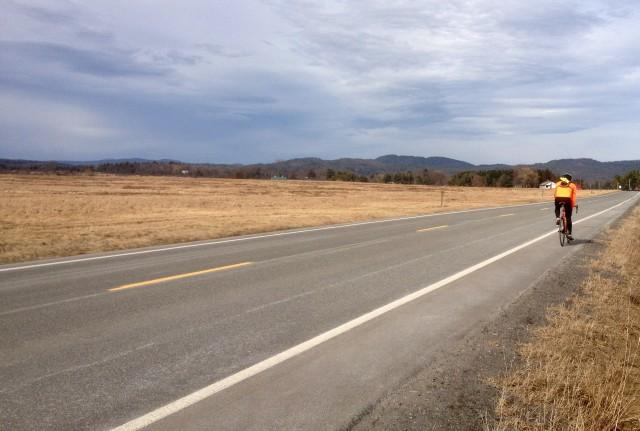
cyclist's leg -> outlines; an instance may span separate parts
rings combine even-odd
[[[566,215],[567,223],[567,230],[569,235],[573,234],[572,233],[572,214],[573,210],[570,200],[565,206]]]
[[[556,218],[559,218],[560,216],[560,212],[561,202],[560,200],[556,198],[554,202],[555,204],[555,214]]]

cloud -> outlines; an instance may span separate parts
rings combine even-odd
[[[65,159],[75,158],[78,153],[100,157],[138,156],[225,162],[250,162],[302,156],[340,157],[347,156],[371,157],[386,153],[451,156],[474,162],[531,162],[560,157],[592,157],[602,159],[640,158],[637,126],[640,66],[640,7],[632,1],[499,1],[344,1],[240,0],[222,4],[193,0],[183,4],[162,0],[152,6],[118,0],[83,3],[44,0],[7,2],[0,6],[0,86],[20,109],[0,109],[0,121],[6,129],[0,147],[2,153],[37,159],[44,148],[28,142],[50,142]],[[38,106],[64,107],[61,112],[75,112],[50,122]]]
[[[157,64],[165,59],[154,58],[156,64],[142,64],[134,59],[133,53],[119,52],[100,52],[84,49],[80,49],[60,44],[28,42],[11,42],[1,41],[0,50],[3,60],[9,62],[11,58],[19,57],[33,64],[42,63],[55,63],[61,65],[70,71],[103,77],[122,76],[134,76],[165,75],[168,71],[157,66]],[[173,63],[186,61],[184,56],[168,53],[166,57]]]
[[[7,108],[2,110],[0,117],[0,151],[8,157],[22,158],[26,149],[35,150],[41,159],[56,159],[65,154],[74,154],[78,157],[87,157],[93,155],[97,146],[109,145],[123,133],[98,112],[94,111],[90,108],[42,98],[28,98],[21,94],[8,91],[0,94],[0,105]],[[121,146],[118,150],[127,150]],[[118,149],[116,144],[112,149]]]
[[[8,7],[33,19],[34,20],[46,25],[68,25],[78,22],[72,14],[58,10],[34,6],[35,5],[22,4],[12,1],[8,1],[7,6]]]

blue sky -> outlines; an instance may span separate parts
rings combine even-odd
[[[374,157],[388,153],[452,157],[476,163],[527,163],[567,157],[590,157],[602,160],[640,159],[640,4],[635,1],[405,1],[401,0],[337,1],[240,0],[218,1],[192,0],[184,1],[154,0],[30,1],[4,0],[0,5],[0,157],[79,160],[120,157],[171,158],[187,161],[252,163],[299,157]]]

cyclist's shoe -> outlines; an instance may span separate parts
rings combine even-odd
[[[558,226],[560,225],[560,218],[556,218],[555,224]]]
[[[572,235],[571,234],[567,234],[567,238],[569,241],[573,241],[574,239]]]

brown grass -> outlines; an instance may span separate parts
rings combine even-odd
[[[611,232],[605,253],[591,264],[590,274],[584,283],[581,294],[575,296],[569,304],[554,310],[547,325],[537,330],[532,341],[522,347],[523,366],[497,383],[503,390],[503,395],[498,404],[496,411],[500,420],[498,430],[561,430],[592,431],[640,430],[640,207],[616,231]]]
[[[300,181],[271,181],[115,176],[0,175],[0,262],[14,262],[50,257],[205,239],[299,227],[499,205],[533,202],[550,199],[550,192],[533,189],[443,188],[422,186]],[[440,207],[440,190],[445,190],[445,207]]]

